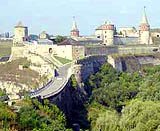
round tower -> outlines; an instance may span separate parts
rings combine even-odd
[[[73,22],[72,29],[70,33],[71,37],[79,37],[79,32],[75,18],[74,16],[73,18]]]
[[[104,23],[106,24],[102,25],[103,39],[104,44],[109,45],[113,45],[114,43],[114,29],[115,29],[113,24],[109,23],[111,22],[106,22]]]
[[[139,28],[139,34],[140,44],[150,44],[150,25],[149,25],[146,13],[145,6],[144,9],[143,15]]]
[[[28,40],[28,27],[24,26],[23,26],[22,22],[19,22],[14,28],[14,34],[13,43],[16,44],[22,44],[23,42]]]

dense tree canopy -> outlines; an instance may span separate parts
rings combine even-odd
[[[37,131],[62,131],[66,130],[67,131],[71,131],[71,130],[66,128],[66,119],[64,115],[58,108],[58,107],[50,103],[46,100],[45,100],[43,104],[36,100],[27,100],[23,101],[23,104],[20,109],[17,113],[13,112],[10,107],[3,103],[0,103],[0,129],[9,129],[13,128],[17,130],[20,130],[25,131],[23,130],[32,131],[30,130]]]
[[[159,101],[160,99],[160,66],[157,66],[153,68],[146,68],[142,71],[145,73],[145,76],[140,87],[140,91],[137,96],[138,98],[142,100],[146,100]]]
[[[120,122],[120,126],[121,130],[126,131],[130,130],[137,131],[156,131],[160,130],[160,102],[156,103],[152,101],[145,101],[145,102],[137,100],[134,100],[122,110],[122,114]]]
[[[0,129],[6,129],[10,127],[11,125],[15,123],[16,119],[16,113],[14,113],[12,109],[7,106],[7,105],[1,102],[0,103]]]
[[[88,111],[89,111],[88,116],[89,121],[91,121],[91,130],[96,131],[115,131],[119,129],[119,127],[118,123],[119,117],[118,113],[115,112],[117,111],[113,111],[106,108],[100,104],[96,103],[91,103],[93,104],[89,106]]]
[[[56,35],[55,41],[56,43],[60,43],[64,41],[65,39],[66,41],[66,37],[58,35],[57,37]]]
[[[46,129],[48,130],[46,131],[61,131],[66,130],[65,125],[66,127],[66,120],[64,114],[54,105],[49,103],[49,101],[45,100],[43,104],[42,104],[36,100],[35,99],[32,103],[32,105],[26,105],[20,109],[19,113],[18,114],[19,118],[18,119],[19,125],[22,130],[24,129],[28,129],[36,131],[42,131]]]
[[[94,75],[92,75],[88,81],[89,85],[93,90],[92,94],[90,98],[90,102],[88,105],[88,118],[91,123],[91,130],[112,131],[156,131],[160,130],[160,102],[159,104],[160,96],[160,66],[150,67],[144,67],[141,71],[133,72],[135,73],[119,72],[115,71],[110,65],[106,64],[102,66],[100,71]]]
[[[89,81],[90,85],[94,88],[92,97],[91,98],[92,100],[97,102],[108,107],[110,107],[120,111],[122,107],[123,106],[131,99],[135,97],[139,90],[139,87],[141,83],[141,76],[137,73],[129,74],[131,73],[120,73],[115,71],[110,65],[107,64],[103,66],[100,72],[95,75],[93,78],[93,75]]]

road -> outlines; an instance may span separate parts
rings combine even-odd
[[[36,91],[31,93],[31,98],[32,98],[36,97],[41,96],[42,99],[50,97],[57,94],[62,91],[66,84],[67,84],[68,80],[68,78],[72,75],[69,72],[69,70],[71,66],[71,64],[67,64],[61,67],[59,67],[58,72],[58,76],[57,76],[45,86],[44,86],[42,90],[40,89]]]
[[[5,62],[9,60],[10,56],[3,56],[5,57],[0,57],[0,62]]]

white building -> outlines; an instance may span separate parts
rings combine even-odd
[[[106,23],[100,26],[96,29],[95,34],[96,37],[101,39],[105,45],[109,46],[111,45],[128,44],[153,44],[152,39],[150,32],[150,25],[149,25],[146,13],[145,8],[144,9],[143,16],[139,27],[139,31],[135,30],[137,29],[133,27],[121,28],[120,27],[119,32],[121,32],[121,35],[115,35],[115,29],[114,25],[109,22],[104,22]]]
[[[102,39],[103,43],[106,45],[113,45],[114,43],[114,30],[115,32],[114,24],[112,24],[109,22],[105,22],[105,23],[96,29],[95,33],[96,37]]]
[[[123,36],[124,37],[139,37],[139,33],[135,27],[120,27],[118,31],[118,34]]]

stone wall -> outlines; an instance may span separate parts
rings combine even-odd
[[[118,53],[118,50],[116,46],[106,46],[101,45],[97,46],[86,46],[85,49],[85,54],[86,56],[97,55],[106,55],[111,54]]]
[[[144,45],[142,46],[136,45],[134,46],[119,46],[118,49],[118,54],[122,55],[123,54],[146,54],[155,53],[155,50],[159,51],[159,46],[158,45],[150,46],[146,45],[148,46]]]
[[[18,58],[24,58],[26,54],[25,51],[26,53],[27,47],[23,46],[20,47],[12,47],[11,52],[10,60],[14,60]]]
[[[78,45],[73,45],[72,48],[72,60],[81,59],[85,57],[85,53],[83,52],[85,52],[85,48],[82,44],[82,46]]]
[[[123,45],[119,46],[121,45],[117,46],[106,46],[100,45],[98,46],[86,46],[85,49],[85,56],[98,55],[104,55],[119,54],[121,55],[126,54],[144,54],[155,53],[155,50],[159,51],[159,45]]]

